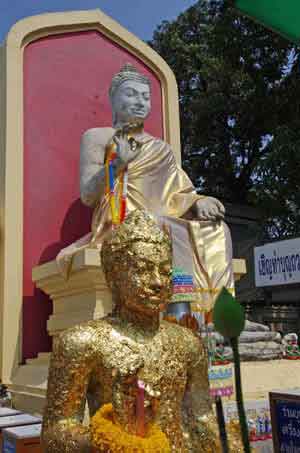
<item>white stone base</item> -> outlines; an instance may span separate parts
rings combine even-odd
[[[12,380],[12,384],[8,387],[11,393],[14,407],[31,414],[42,414],[46,400],[47,382],[49,366],[50,353],[40,353],[36,359],[28,359],[25,365],[19,367],[17,372]]]
[[[104,317],[112,311],[112,303],[111,294],[106,284],[105,278],[101,267],[99,250],[93,249],[86,249],[75,255],[72,266],[72,270],[68,280],[64,279],[55,260],[33,268],[32,274],[32,278],[37,287],[41,289],[50,296],[53,302],[53,313],[50,317],[47,324],[47,328],[50,335],[54,335],[58,332],[83,322]]]

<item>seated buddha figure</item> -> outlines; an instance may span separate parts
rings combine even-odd
[[[115,307],[111,316],[79,325],[61,333],[55,337],[49,372],[47,402],[43,423],[42,442],[45,453],[87,453],[93,451],[124,451],[98,447],[94,442],[90,428],[82,424],[86,399],[93,422],[100,408],[108,404],[112,405],[114,423],[126,433],[139,436],[138,426],[143,422],[145,434],[149,424],[154,423],[167,439],[171,452],[177,453],[186,452],[221,452],[216,425],[209,396],[206,355],[200,339],[187,328],[160,320],[160,312],[166,308],[172,293],[171,268],[172,257],[171,238],[164,226],[160,227],[154,218],[144,211],[137,210],[130,213],[124,222],[105,239],[101,252],[102,263],[107,282],[112,291]],[[143,419],[139,419],[137,408],[138,394],[138,382],[142,382],[144,390],[143,409]],[[241,450],[236,446],[232,451],[236,453]]]
[[[230,233],[224,221],[224,207],[217,199],[197,194],[192,182],[176,162],[174,154],[169,144],[164,141],[149,134],[143,129],[143,123],[151,111],[151,90],[149,78],[137,71],[132,65],[127,64],[113,77],[109,93],[112,109],[112,127],[100,127],[87,130],[82,136],[81,147],[80,182],[82,202],[94,209],[91,234],[61,251],[58,257],[58,263],[63,270],[67,267],[71,257],[83,247],[96,247],[100,249],[106,233],[111,229],[112,219],[109,198],[106,188],[106,178],[105,159],[111,147],[115,147],[116,157],[113,162],[116,189],[120,186],[119,175],[125,171],[127,175],[126,214],[136,209],[144,209],[159,218],[163,218],[165,223],[169,225],[172,233],[173,251],[173,289],[172,302],[194,303],[194,310],[210,311],[218,291],[223,287],[233,290],[232,253]],[[128,133],[131,124],[140,124]]]

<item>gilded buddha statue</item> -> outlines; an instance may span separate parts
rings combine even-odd
[[[141,433],[141,421],[144,436],[150,423],[154,423],[166,438],[170,450],[152,450],[179,453],[221,452],[216,424],[209,395],[206,354],[200,339],[190,330],[175,324],[160,320],[160,312],[165,309],[172,296],[172,281],[171,276],[172,248],[170,234],[165,225],[159,226],[155,218],[143,211],[135,210],[128,215],[125,221],[104,240],[101,252],[102,263],[108,285],[111,289],[116,308],[111,316],[79,325],[55,336],[49,374],[47,401],[44,417],[42,439],[45,453],[76,453],[126,451],[110,449],[109,444],[103,449],[94,447],[90,428],[82,425],[85,402],[88,401],[90,416],[94,415],[104,405],[111,403],[114,423],[124,432],[133,435]],[[137,382],[143,382],[144,395],[142,420],[137,414],[137,403],[138,387]],[[241,451],[238,443],[233,442],[231,451],[235,453]]]
[[[115,145],[117,149],[117,157],[114,161],[114,172],[118,184],[118,176],[125,167],[128,175],[127,194],[127,213],[136,209],[144,209],[158,218],[163,218],[165,223],[169,225],[172,233],[173,249],[173,289],[172,302],[192,303],[194,311],[210,311],[217,294],[222,287],[233,290],[232,251],[230,234],[227,226],[223,221],[225,211],[223,205],[215,198],[198,195],[188,176],[177,164],[171,147],[165,142],[148,134],[143,128],[143,123],[151,109],[151,89],[149,79],[128,63],[113,77],[109,93],[113,115],[112,127],[88,129],[83,135],[81,143],[81,165],[80,174],[81,198],[83,202],[94,209],[91,233],[62,251],[57,258],[61,269],[67,269],[71,257],[83,247],[96,247],[100,249],[106,234],[110,231],[112,222],[108,198],[105,188],[105,157],[109,146]],[[141,124],[132,133],[129,140],[127,133],[122,133],[132,122]]]

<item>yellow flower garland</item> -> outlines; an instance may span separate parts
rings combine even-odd
[[[113,422],[113,409],[112,404],[104,404],[91,419],[91,427],[90,425],[93,446],[100,452],[111,453],[171,453],[169,442],[166,436],[157,425],[153,424],[149,427],[148,435],[144,438],[126,433],[122,428]]]

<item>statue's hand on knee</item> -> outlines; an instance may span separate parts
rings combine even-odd
[[[211,197],[205,197],[205,198],[198,200],[195,205],[196,215],[197,219],[203,221],[215,221],[219,220],[224,219],[225,213],[225,208],[221,202],[215,198]]]

